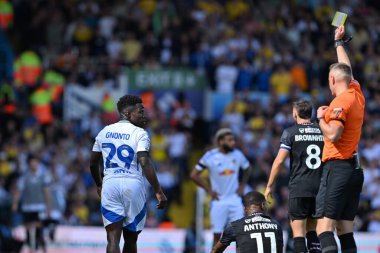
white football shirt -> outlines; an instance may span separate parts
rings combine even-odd
[[[247,159],[240,150],[236,149],[229,153],[225,154],[221,152],[217,148],[209,151],[205,153],[196,166],[196,169],[200,171],[207,168],[209,171],[209,176],[211,184],[212,190],[218,193],[220,199],[221,199],[236,195],[239,185],[239,180],[238,180],[240,168],[244,170],[248,169],[250,165],[249,161]]]
[[[137,152],[144,151],[149,151],[150,145],[150,140],[147,132],[143,129],[134,125],[128,121],[124,120],[107,126],[100,131],[96,138],[92,151],[102,153],[104,164],[104,179],[112,177],[131,177],[141,179],[143,179],[142,169],[137,160]]]

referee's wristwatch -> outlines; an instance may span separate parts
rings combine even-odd
[[[340,46],[345,46],[343,45],[351,41],[352,40],[352,36],[347,37],[349,38],[343,39],[343,38],[336,40],[334,40],[334,44],[335,48],[339,47]]]
[[[317,117],[317,118],[318,124],[322,118],[323,120],[324,118],[324,117]]]
[[[333,41],[335,42],[334,45],[335,49],[336,48],[340,46],[343,46],[345,43],[346,42],[342,40],[344,39],[340,39]]]

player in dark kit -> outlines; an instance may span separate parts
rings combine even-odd
[[[266,199],[272,194],[275,182],[280,170],[288,155],[290,156],[289,207],[288,211],[294,238],[294,249],[296,253],[300,253],[309,251],[313,253],[320,252],[320,246],[316,231],[316,220],[312,218],[315,213],[316,205],[316,196],[318,192],[322,170],[322,164],[321,159],[324,142],[324,137],[318,125],[311,122],[312,110],[312,106],[310,102],[305,100],[301,100],[293,103],[293,116],[296,122],[295,125],[284,130],[281,139],[281,145],[277,156],[272,166],[271,172],[266,189],[265,194]],[[307,239],[307,244],[306,246],[305,235]]]
[[[219,253],[224,251],[232,241],[236,241],[240,253],[261,253],[268,252],[275,253],[273,252],[281,253],[283,250],[283,237],[281,225],[276,221],[265,215],[266,209],[266,201],[264,196],[258,192],[248,192],[243,198],[243,202],[246,216],[229,224],[224,231],[221,238],[212,249],[212,253]]]

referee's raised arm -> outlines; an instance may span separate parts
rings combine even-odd
[[[343,39],[343,38],[345,34],[345,27],[343,26],[339,26],[335,31],[335,37],[334,35],[335,42],[335,46],[337,54],[338,62],[340,63],[344,63],[346,64],[352,69],[351,63],[346,51],[344,47],[345,42]],[[354,78],[351,70],[351,80],[355,79]]]

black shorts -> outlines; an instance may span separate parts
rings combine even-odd
[[[348,220],[353,221],[357,212],[364,178],[362,169],[358,168],[355,163],[354,159],[349,159],[345,160],[337,160],[327,161],[323,166],[323,171],[319,191],[316,200],[316,218],[327,217],[336,220]]]
[[[39,214],[39,212],[22,212],[23,222],[26,223],[36,222],[40,221]]]
[[[294,198],[290,198],[288,203],[289,209],[288,213],[289,215],[289,219],[292,220],[303,220],[307,218],[313,218],[313,217],[315,213],[316,202],[316,198],[314,197],[298,197]]]

